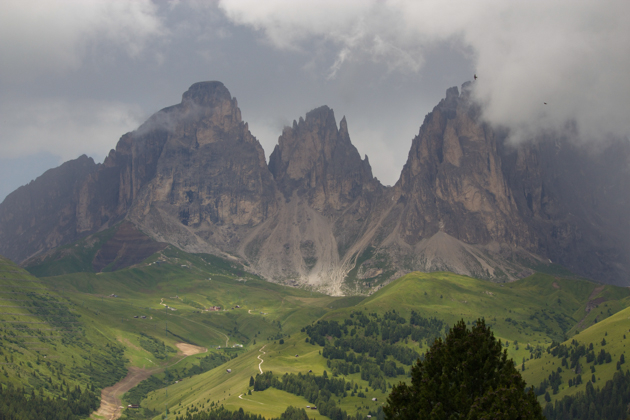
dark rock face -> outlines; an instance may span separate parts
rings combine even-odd
[[[142,239],[137,229],[157,241],[172,244],[191,252],[208,252],[246,261],[251,269],[271,280],[308,284],[333,294],[365,292],[411,270],[445,270],[504,282],[531,274],[531,267],[557,262],[582,275],[617,284],[627,284],[630,253],[630,152],[628,141],[609,142],[592,151],[575,144],[568,135],[537,139],[514,147],[506,142],[507,134],[481,121],[479,107],[470,100],[470,84],[448,90],[446,96],[424,120],[396,186],[384,187],[373,177],[367,157],[362,159],[350,140],[345,117],[337,124],[333,111],[326,106],[315,109],[284,130],[267,166],[262,148],[243,121],[236,101],[219,81],[193,84],[177,105],[160,110],[134,132],[125,134],[100,166],[84,156],[48,172],[29,185],[14,191],[0,206],[0,253],[21,261],[127,219],[129,239],[115,239],[94,262],[96,270],[125,259],[123,245]]]
[[[94,271],[99,272],[106,268],[112,271],[140,263],[155,253],[164,249],[169,244],[156,242],[141,232],[131,222],[123,222],[118,228],[114,236],[107,241],[97,252],[94,257],[92,264]]]
[[[93,160],[84,155],[77,159],[67,162],[56,168],[49,170],[32,182],[19,188],[7,196],[0,206],[0,253],[15,261],[20,261],[47,250],[78,239],[81,235],[77,216],[80,212],[79,199],[83,180],[98,171],[101,165],[95,164]]]

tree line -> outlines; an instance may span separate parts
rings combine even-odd
[[[368,381],[371,387],[387,391],[386,377],[395,377],[406,373],[405,367],[397,365],[396,361],[406,366],[410,366],[422,356],[415,350],[407,345],[411,340],[421,346],[424,341],[431,343],[449,330],[442,321],[435,318],[426,318],[414,311],[410,315],[407,320],[393,309],[380,316],[376,313],[365,314],[362,310],[353,312],[342,322],[321,320],[301,330],[308,334],[307,342],[324,347],[322,354],[334,376],[341,374],[346,375],[360,372],[362,379]]]
[[[231,411],[226,409],[222,406],[205,411],[197,411],[193,412],[189,411],[182,415],[178,415],[174,418],[177,420],[309,420],[308,416],[305,410],[291,406],[289,406],[279,418],[272,418],[266,419],[264,416],[247,413],[241,408],[237,411]]]
[[[316,406],[319,413],[333,420],[364,420],[359,414],[352,416],[337,406],[333,397],[343,397],[347,396],[347,392],[353,389],[352,384],[346,381],[342,378],[329,378],[326,372],[321,376],[309,374],[285,374],[281,377],[272,375],[274,374],[270,371],[261,374],[257,374],[254,380],[254,391],[263,391],[268,388],[271,387],[304,397],[308,401]]]
[[[79,386],[63,388],[59,398],[44,397],[42,393],[36,394],[32,388],[30,393],[19,387],[14,387],[10,384],[5,387],[0,387],[0,420],[28,420],[35,419],[58,420],[77,420],[87,417],[100,406],[100,395],[96,394],[93,388],[82,390]]]
[[[571,396],[566,396],[553,404],[548,402],[542,411],[548,420],[597,420],[601,419],[616,420],[626,419],[629,415],[628,410],[630,402],[630,370],[623,373],[619,371],[614,373],[613,380],[607,381],[603,388],[595,388],[591,381],[587,381],[585,393],[581,391]]]

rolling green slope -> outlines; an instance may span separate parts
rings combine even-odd
[[[577,330],[585,328],[627,306],[629,302],[630,289],[613,286],[603,286],[588,281],[563,278],[540,273],[512,283],[498,284],[449,273],[416,273],[406,275],[391,283],[363,301],[355,308],[347,308],[329,312],[325,319],[343,319],[349,317],[350,313],[358,308],[370,312],[382,313],[394,309],[406,317],[413,310],[425,316],[435,317],[445,321],[447,325],[453,325],[459,318],[471,322],[483,316],[496,334],[503,342],[510,342],[508,349],[510,356],[519,361],[531,353],[526,347],[547,346],[554,341],[563,341]],[[591,310],[596,304],[601,306]]]
[[[55,384],[108,386],[123,377],[129,368],[155,375],[127,396],[126,403],[140,402],[144,410],[124,412],[130,418],[159,418],[167,405],[172,415],[220,404],[233,411],[239,408],[268,417],[279,417],[289,405],[313,405],[302,396],[274,388],[250,393],[249,380],[262,370],[276,375],[291,374],[338,375],[358,389],[335,399],[336,406],[350,414],[375,415],[386,398],[390,385],[407,380],[408,367],[390,355],[383,359],[406,371],[374,384],[359,372],[343,375],[326,353],[342,344],[333,337],[325,339],[325,347],[312,342],[311,324],[334,321],[347,327],[340,339],[350,339],[352,328],[358,335],[392,344],[391,338],[384,338],[387,319],[404,318],[407,326],[412,315],[434,320],[439,329],[416,337],[408,334],[394,344],[423,354],[436,336],[461,318],[470,323],[483,316],[519,366],[525,361],[523,374],[528,384],[538,387],[563,361],[546,350],[555,342],[570,348],[572,339],[611,354],[612,362],[596,365],[596,385],[611,379],[621,354],[625,354],[624,320],[628,320],[629,290],[543,273],[502,285],[448,273],[409,273],[368,297],[333,297],[270,283],[250,274],[237,263],[208,255],[186,253],[169,246],[128,268],[109,272],[75,272],[37,278],[4,259],[0,268],[0,293],[3,324],[1,360],[0,383],[44,389],[44,395],[57,396]],[[578,386],[568,386],[576,374],[563,366],[557,394],[549,393],[554,400],[584,389],[587,375]],[[185,358],[182,343],[208,350]],[[39,275],[59,272],[59,264],[39,265]],[[591,378],[590,365],[583,360],[579,361]],[[308,416],[322,418],[318,412],[311,410]],[[379,358],[367,355],[375,363]]]
[[[548,392],[552,402],[558,400],[566,396],[584,392],[590,380],[595,388],[602,387],[619,370],[624,372],[630,369],[630,317],[630,308],[625,308],[600,322],[593,325],[568,340],[553,347],[548,351],[542,352],[539,358],[533,358],[524,363],[525,370],[521,373],[528,383],[538,386],[553,373],[559,373],[559,383],[555,392],[551,383],[545,388],[540,390],[540,400],[544,406],[544,392]],[[599,316],[613,305],[603,304],[603,310],[599,311]],[[597,360],[602,351],[610,356]],[[627,362],[617,365],[622,355]],[[578,354],[579,349],[582,345],[586,354]],[[592,352],[595,357],[591,359],[587,354]],[[581,380],[576,381],[577,376],[581,376]],[[566,364],[562,363],[566,356]],[[582,382],[574,385],[573,382]]]
[[[100,334],[97,329],[88,327],[84,320],[84,311],[56,289],[45,282],[32,277],[29,273],[0,256],[0,383],[5,394],[3,404],[13,404],[12,413],[19,413],[24,407],[41,416],[50,416],[55,414],[47,411],[51,406],[61,411],[70,410],[76,415],[85,415],[99,406],[100,389],[114,384],[126,375],[124,347]],[[69,392],[74,389],[83,394],[84,408],[79,410],[76,406],[71,409],[63,402],[74,399]],[[28,394],[29,408],[19,403],[21,397]],[[53,402],[46,402],[43,398],[52,398]]]
[[[603,325],[615,311],[628,306],[628,289],[611,286],[602,286],[586,281],[562,278],[541,273],[510,284],[500,285],[449,273],[412,273],[396,281],[355,305],[334,309],[322,316],[321,320],[342,322],[359,313],[381,315],[393,310],[404,317],[409,317],[412,311],[426,317],[434,317],[449,325],[462,318],[470,323],[482,316],[491,325],[496,334],[505,344],[509,354],[518,363],[537,354],[544,354],[553,341],[561,340],[599,320],[597,326]],[[200,408],[211,403],[222,404],[231,410],[241,407],[270,416],[280,415],[286,407],[263,396],[271,391],[274,397],[285,393],[272,388],[247,396],[249,378],[259,372],[260,357],[265,358],[261,368],[279,375],[286,373],[305,373],[311,370],[316,376],[331,371],[321,353],[324,348],[304,342],[308,337],[304,331],[284,338],[284,345],[275,340],[258,342],[266,345],[262,350],[254,348],[230,363],[231,374],[226,373],[227,365],[194,378],[189,382],[169,387],[167,400],[164,389],[153,393],[143,404],[157,411],[164,401],[180,410],[192,407]],[[362,380],[360,372],[342,376],[367,390],[370,398],[348,396],[339,400],[336,405],[350,413],[374,413],[386,397],[386,393],[370,387],[368,381]],[[407,346],[421,352],[427,349],[427,341],[405,340]],[[529,385],[538,385],[541,375],[531,376],[527,361],[524,375]],[[403,375],[387,380],[391,384],[407,378]],[[614,370],[603,372],[602,380],[611,378]],[[296,395],[282,397],[287,401],[294,401]],[[587,330],[575,337],[585,336]],[[378,402],[370,401],[373,396]]]
[[[356,302],[356,298],[338,298],[268,283],[246,273],[236,264],[208,255],[191,255],[169,247],[131,268],[105,273],[74,273],[57,276],[36,278],[3,258],[0,273],[0,297],[5,298],[3,308],[3,344],[1,357],[6,356],[6,364],[2,365],[3,385],[12,384],[39,389],[48,381],[50,390],[44,395],[54,396],[58,380],[70,386],[93,384],[96,389],[111,385],[126,375],[129,367],[163,376],[165,368],[184,376],[197,371],[206,353],[185,358],[177,346],[186,343],[208,349],[210,353],[225,354],[228,360],[235,355],[246,351],[258,340],[286,337],[333,308],[343,307]],[[50,307],[43,318],[34,316],[33,310],[41,311],[43,306]],[[205,311],[212,306],[220,306],[221,310]],[[31,308],[13,308],[14,304]],[[23,330],[29,337],[20,335]],[[43,322],[36,325],[27,322]]]
[[[201,345],[217,346],[225,343],[225,334],[231,337],[230,344],[247,344],[257,336],[274,336],[278,334],[288,334],[329,311],[331,306],[343,306],[347,298],[338,298],[273,284],[241,271],[238,266],[231,267],[227,262],[205,255],[190,255],[170,247],[133,268],[108,273],[76,273],[45,278],[46,282],[64,291],[77,302],[85,300],[85,304],[101,312],[108,324],[138,315],[152,316],[156,320],[160,319],[162,329],[167,320],[175,326],[184,323],[206,326],[206,331],[214,329],[220,332],[199,336],[193,331],[188,339]],[[220,311],[205,311],[214,306],[221,307]]]

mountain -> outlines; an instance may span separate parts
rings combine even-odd
[[[86,201],[80,202],[81,189],[83,188],[85,179],[97,172],[103,166],[94,163],[93,159],[83,155],[77,159],[67,162],[56,168],[47,171],[35,180],[10,193],[0,205],[0,243],[1,253],[16,261],[20,261],[80,238],[84,231],[79,215],[81,203],[87,205]]]
[[[144,147],[156,158],[153,173],[139,184],[132,198],[133,202],[127,217],[147,234],[159,240],[171,243],[189,251],[212,251],[216,253],[234,250],[251,228],[261,223],[278,210],[277,188],[267,167],[262,146],[250,133],[247,124],[242,121],[239,108],[227,89],[219,82],[195,83],[183,96],[181,104],[162,110],[133,134],[133,145],[139,144],[135,155],[142,157]],[[163,137],[163,142],[151,142],[151,138]]]
[[[377,265],[424,271],[448,270],[481,278],[512,280],[527,276],[533,270],[549,270],[544,267],[553,261],[580,275],[618,285],[628,285],[630,261],[630,223],[626,216],[630,210],[630,142],[617,140],[598,143],[590,148],[580,144],[569,134],[549,135],[518,144],[510,143],[507,130],[493,128],[482,119],[480,106],[471,99],[472,84],[465,83],[461,92],[456,88],[448,89],[445,98],[426,117],[418,135],[414,138],[408,158],[390,198],[397,203],[389,209],[372,243],[381,259]],[[374,265],[374,257],[362,264]]]
[[[392,187],[383,186],[373,175],[367,156],[362,158],[351,142],[345,117],[337,124],[333,110],[323,105],[284,129],[267,165],[262,147],[243,120],[236,101],[221,82],[205,82],[193,84],[178,104],[159,111],[135,131],[124,135],[101,165],[84,156],[50,171],[9,195],[0,206],[0,252],[27,265],[47,266],[51,250],[111,228],[126,220],[125,229],[106,251],[89,251],[93,271],[133,265],[143,253],[126,259],[118,255],[133,247],[133,240],[154,241],[147,251],[170,243],[187,252],[212,253],[245,265],[248,270],[275,282],[302,284],[336,295],[374,291],[392,279],[412,271],[448,271],[498,281],[512,281],[538,271],[558,271],[557,262],[577,274],[613,284],[627,285],[630,257],[628,211],[630,207],[630,147],[627,141],[605,141],[590,149],[576,142],[570,130],[512,145],[507,130],[493,127],[483,120],[481,107],[472,100],[472,83],[447,90],[446,97],[428,114],[415,138],[398,182]],[[96,252],[110,257],[98,261]]]

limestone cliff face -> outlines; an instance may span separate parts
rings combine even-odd
[[[384,210],[373,230],[373,236],[364,238],[365,248],[359,259],[358,279],[370,287],[389,277],[394,277],[413,270],[428,271],[442,270],[500,281],[512,280],[532,273],[525,265],[513,261],[522,260],[537,263],[539,259],[533,253],[536,238],[520,213],[509,184],[503,172],[503,160],[497,149],[504,139],[480,120],[478,107],[470,101],[470,84],[462,86],[462,93],[456,88],[447,89],[446,97],[426,117],[417,136],[413,139],[408,159],[392,192],[388,208]]]
[[[466,86],[460,96],[457,88],[448,89],[445,99],[426,117],[419,134],[413,141],[407,162],[396,185],[400,202],[404,204],[400,225],[400,235],[410,246],[441,231],[466,243],[487,243],[495,241],[521,245],[531,244],[532,239],[518,214],[516,205],[502,171],[502,161],[497,152],[497,139],[493,129],[479,121],[477,109],[470,103]]]
[[[601,141],[589,146],[576,144],[570,137],[570,133],[553,137],[545,137],[517,146],[503,145],[498,149],[506,163],[503,169],[504,175],[508,181],[521,218],[525,221],[536,240],[531,247],[533,251],[563,265],[573,271],[582,275],[615,284],[626,285],[630,276],[630,221],[627,216],[630,211],[630,143],[626,140]]]
[[[181,104],[156,114],[145,126],[140,128],[136,143],[147,142],[146,135],[151,136],[155,125],[166,131],[164,144],[154,169],[146,165],[142,175],[152,172],[146,183],[134,194],[129,218],[154,237],[172,243],[190,251],[231,251],[239,244],[247,230],[265,220],[277,210],[277,196],[275,185],[266,164],[262,147],[249,131],[247,124],[243,122],[237,104],[223,84],[216,82],[195,83],[184,95]]]
[[[77,233],[88,234],[105,227],[109,227],[126,216],[140,188],[154,177],[156,170],[157,162],[160,156],[168,134],[164,128],[156,128],[144,133],[141,131],[146,124],[138,132],[128,133],[121,137],[115,150],[111,150],[99,170],[92,173],[82,183],[78,197],[77,209]]]
[[[242,255],[254,262],[259,271],[269,277],[281,279],[293,279],[316,286],[325,285],[324,290],[339,295],[349,265],[348,260],[352,255],[352,248],[369,228],[375,209],[380,205],[385,189],[373,176],[367,157],[362,160],[357,150],[351,143],[345,118],[337,125],[333,111],[324,105],[308,113],[291,127],[285,127],[277,145],[270,157],[269,167],[278,189],[284,195],[277,216],[258,229],[246,240],[241,248]]]
[[[338,129],[333,110],[324,106],[307,113],[305,119],[300,118],[299,122],[293,121],[293,127],[285,127],[277,145],[270,157],[269,167],[280,190],[289,199],[294,193],[306,197],[309,204],[315,209],[321,212],[338,211],[343,209],[363,193],[364,189],[372,191],[379,187],[373,177],[367,156],[362,161],[356,148],[351,144],[345,116],[341,121]]]

